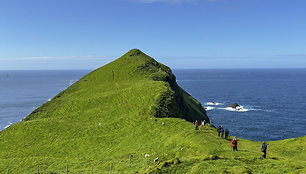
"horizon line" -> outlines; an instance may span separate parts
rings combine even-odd
[[[259,69],[257,70],[264,69],[276,69],[274,70],[281,69],[306,69],[306,67],[265,67],[261,68],[257,67],[253,67],[251,68],[170,68],[173,70],[245,70],[249,69],[252,70]],[[97,69],[99,68],[97,68],[95,69],[0,69],[0,71],[93,71]]]

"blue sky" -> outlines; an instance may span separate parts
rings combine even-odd
[[[0,70],[10,69],[14,70],[23,69],[95,69],[119,57],[132,48],[138,48],[159,61],[173,68],[306,68],[306,0],[301,0],[0,0]]]

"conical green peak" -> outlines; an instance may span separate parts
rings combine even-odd
[[[144,53],[139,49],[132,49],[128,51],[128,53],[133,54],[139,54]]]
[[[198,101],[197,101],[177,85],[175,77],[170,68],[158,62],[138,49],[133,49],[114,61],[90,73],[68,88],[59,94],[47,104],[43,105],[31,113],[25,120],[32,120],[42,118],[58,117],[57,112],[51,113],[44,112],[49,109],[45,106],[61,100],[68,100],[67,96],[80,100],[87,98],[88,101],[93,102],[104,103],[103,106],[116,108],[122,111],[127,111],[127,108],[117,106],[112,103],[107,104],[104,100],[95,98],[100,95],[102,98],[107,96],[113,100],[135,105],[139,103],[139,108],[147,108],[144,112],[151,116],[160,117],[173,117],[182,118],[189,121],[202,120],[209,122],[209,120],[204,109]],[[73,115],[69,109],[64,108],[66,115],[71,115],[72,120],[81,119],[77,116]],[[73,112],[82,112],[89,109],[85,106],[82,110],[75,109]],[[65,108],[64,103],[56,107]],[[144,99],[138,101],[139,94]],[[94,108],[98,106],[94,104],[89,105]],[[141,104],[142,102],[148,103],[150,104]],[[91,115],[85,116],[89,119]],[[126,94],[127,90],[131,93]],[[82,108],[83,106],[78,106],[78,108]],[[120,92],[120,96],[116,95]],[[95,97],[89,97],[93,95]]]
[[[141,50],[137,49],[133,49],[129,51],[124,55],[133,56],[144,55],[144,54]]]

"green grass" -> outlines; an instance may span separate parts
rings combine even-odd
[[[135,48],[118,59],[90,73],[43,105],[34,111],[22,122],[15,124],[0,132],[0,172],[5,173],[35,173],[39,167],[40,173],[64,173],[68,165],[69,173],[91,173],[92,169],[96,173],[201,173],[305,173],[305,137],[269,142],[268,159],[261,159],[260,142],[239,139],[238,152],[233,152],[229,141],[219,138],[214,127],[208,124],[196,132],[191,122],[197,119],[209,121],[205,111],[198,102],[176,84],[176,80],[170,69],[151,58]],[[152,161],[157,157],[159,157],[159,164]],[[129,154],[134,154],[130,164]],[[145,154],[150,154],[149,158],[145,158]]]

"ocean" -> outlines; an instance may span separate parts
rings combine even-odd
[[[230,134],[238,137],[258,141],[278,140],[302,136],[306,136],[306,112],[304,111],[306,107],[306,69],[229,69],[181,70],[177,69],[173,71],[177,78],[177,83],[201,103],[206,109],[212,124],[216,126],[222,125],[224,129],[229,129]],[[91,71],[89,70],[55,70],[53,71],[0,71],[0,130],[20,121],[38,107],[72,84]],[[240,104],[240,109],[234,109],[227,107],[234,103]]]
[[[46,71],[42,71],[0,71],[0,131],[11,125],[20,121],[38,107],[52,98],[57,94],[71,85],[89,72],[89,70],[64,70],[58,71],[54,70]]]
[[[306,136],[306,114],[305,110],[306,106],[306,69],[230,69],[225,70],[178,70],[174,71],[177,78],[177,82],[181,87],[187,91],[207,108],[207,114],[216,127],[220,125],[225,129],[229,129],[231,135],[239,137],[258,141],[277,140],[303,136]],[[233,110],[227,107],[236,102],[244,108],[241,110]],[[219,105],[208,105],[214,102]]]

